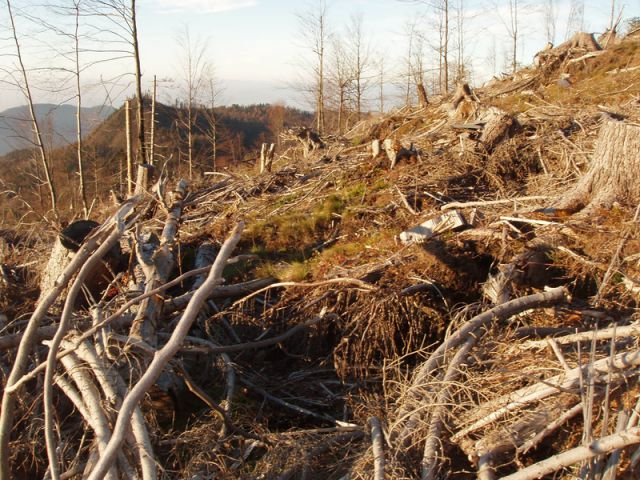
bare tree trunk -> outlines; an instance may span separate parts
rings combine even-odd
[[[174,198],[168,214],[159,244],[152,252],[142,252],[143,248],[138,248],[138,259],[145,276],[145,293],[153,290],[167,282],[174,264],[173,248],[175,243],[178,226],[182,212],[183,202],[187,192],[187,181],[181,180],[173,194]],[[163,298],[156,296],[145,299],[141,304],[130,330],[130,336],[141,339],[153,347],[157,346],[157,323],[162,314],[162,309],[164,305]]]
[[[145,137],[144,114],[144,100],[141,83],[141,69],[139,45],[137,33],[136,8],[136,0],[131,0],[131,13],[132,41],[136,72],[136,85],[137,107],[138,149],[140,157],[139,162],[143,164],[147,163]]]
[[[429,104],[427,96],[426,90],[423,83],[418,83],[417,86],[418,98],[420,107],[425,107]]]
[[[261,148],[260,165],[260,174],[264,173],[266,171],[271,172],[275,149],[275,144],[271,144],[263,143]]]
[[[449,75],[448,68],[449,64],[448,59],[449,28],[449,0],[444,0],[444,28],[443,51],[443,70],[444,68],[443,77],[443,88],[441,93],[447,93],[449,86]]]
[[[15,43],[17,57],[20,67],[24,83],[23,93],[27,100],[37,147],[39,151],[42,164],[44,169],[45,179],[47,183],[50,195],[52,209],[56,220],[60,220],[57,204],[57,196],[55,187],[51,172],[50,163],[44,145],[41,132],[36,115],[31,91],[28,80],[27,72],[22,58],[20,44],[18,39],[12,10],[10,0],[6,0],[8,13],[11,24],[13,39]]]
[[[151,111],[151,116],[150,139],[150,146],[149,161],[151,165],[154,165],[155,157],[155,140],[156,106],[157,84],[156,75],[154,75],[153,82],[153,91]]]
[[[125,103],[125,124],[126,146],[127,168],[127,192],[129,197],[133,195],[134,190],[133,167],[133,157],[132,153],[131,132],[131,124],[130,113],[131,109],[129,99]]]
[[[195,293],[167,343],[155,354],[151,363],[138,382],[125,397],[120,409],[114,428],[113,433],[106,450],[89,476],[89,480],[98,480],[102,479],[115,460],[125,438],[132,414],[147,391],[157,379],[166,365],[177,353],[189,330],[209,295],[222,278],[222,272],[233,250],[240,240],[240,236],[244,225],[240,223],[230,235],[223,245],[207,278],[203,284]]]
[[[83,209],[83,215],[86,219],[88,215],[88,207],[85,182],[85,178],[82,151],[82,131],[81,114],[82,102],[80,80],[79,38],[79,23],[80,11],[79,0],[74,1],[75,17],[75,31],[74,35],[75,47],[75,64],[76,68],[75,72],[77,96],[77,110],[76,114],[77,132],[77,155],[80,193]]]
[[[640,174],[640,158],[637,153],[640,149],[640,127],[628,123],[613,121],[608,121],[601,128],[589,170],[567,194],[560,198],[558,207],[574,210],[579,210],[585,207],[587,212],[596,207],[610,207],[615,200],[633,204],[640,202],[640,183],[636,180]]]

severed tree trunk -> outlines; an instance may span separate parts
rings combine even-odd
[[[417,89],[419,105],[424,108],[425,107],[429,105],[427,94],[423,83],[418,83],[416,87]]]
[[[488,154],[499,144],[513,135],[518,129],[519,125],[515,117],[495,107],[490,107],[478,120],[485,124],[482,133],[480,137],[480,141]]]
[[[173,198],[162,234],[159,246],[150,245],[150,249],[138,248],[138,258],[145,276],[145,292],[151,291],[167,282],[174,265],[174,256],[173,249],[176,243],[176,237],[183,206],[183,201],[187,191],[187,181],[181,180],[173,194]],[[162,297],[154,296],[146,299],[142,302],[130,330],[130,335],[135,338],[141,339],[153,347],[157,346],[157,322],[161,316],[164,303]]]
[[[595,208],[608,208],[616,201],[634,204],[640,202],[640,184],[637,179],[640,175],[640,126],[614,121],[607,121],[601,128],[589,169],[573,188],[559,199],[557,207],[574,211],[583,210],[588,212]]]
[[[275,149],[275,144],[262,143],[260,158],[260,173],[264,173],[266,171],[271,172],[274,157]]]

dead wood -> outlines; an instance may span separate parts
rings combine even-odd
[[[267,143],[262,143],[260,155],[260,173],[271,172],[274,158],[275,150],[275,144],[271,143],[269,146]]]
[[[557,203],[557,207],[576,211],[584,209],[583,215],[588,215],[598,208],[610,208],[615,201],[636,205],[640,202],[640,183],[635,180],[640,172],[640,160],[637,153],[640,148],[640,127],[626,122],[607,121],[601,127],[588,171],[581,177],[574,187],[560,197]]]
[[[499,398],[494,399],[487,404],[479,407],[477,411],[482,418],[454,434],[451,440],[456,441],[494,422],[508,413],[522,408],[526,405],[549,397],[560,392],[569,392],[579,387],[583,370],[583,365],[570,371],[523,388]],[[622,370],[637,367],[640,363],[640,352],[625,352],[617,355],[613,358],[604,358],[593,363],[592,367],[594,372],[601,374],[608,373],[610,369]],[[623,381],[623,376],[615,374],[612,381]]]
[[[243,228],[243,224],[239,224],[222,246],[205,282],[195,293],[167,344],[158,351],[147,369],[138,382],[124,398],[113,430],[113,434],[104,453],[89,476],[89,480],[100,480],[112,466],[119,452],[125,437],[129,420],[140,401],[159,376],[165,366],[173,357],[179,349],[183,340],[201,309],[214,286],[221,280],[223,268],[238,242]]]
[[[138,239],[137,256],[145,276],[145,292],[154,290],[167,282],[174,265],[174,255],[173,251],[187,188],[187,181],[181,180],[175,190],[160,241],[157,245],[150,241],[145,245],[140,244]],[[157,336],[158,321],[162,314],[163,300],[157,296],[152,296],[143,300],[131,328],[131,336],[140,339],[153,346],[157,345]]]
[[[501,321],[529,309],[551,304],[555,304],[567,299],[568,294],[562,286],[545,292],[519,298],[497,306],[469,320],[444,342],[430,355],[429,359],[418,367],[414,373],[411,385],[405,395],[396,416],[399,420],[393,427],[391,434],[396,443],[397,447],[403,447],[424,415],[422,410],[413,411],[416,405],[420,405],[427,401],[424,397],[433,393],[429,391],[425,392],[423,385],[428,385],[444,361],[448,352],[461,346],[471,334],[480,337],[485,329],[492,323]]]
[[[478,121],[485,124],[480,137],[480,141],[486,151],[491,153],[498,144],[512,136],[521,126],[514,117],[499,109],[494,107],[490,107],[479,117]]]
[[[54,420],[52,391],[53,385],[53,378],[56,367],[58,349],[71,324],[71,315],[76,303],[76,299],[87,277],[102,260],[104,256],[117,244],[125,228],[124,222],[120,220],[114,227],[110,234],[87,260],[80,270],[67,296],[59,325],[55,335],[49,346],[44,384],[45,436],[49,461],[50,473],[55,480],[59,477],[56,441],[54,433]]]
[[[554,48],[548,48],[536,54],[535,61],[536,66],[544,71],[551,71],[566,60],[570,60],[576,53],[578,56],[589,52],[600,51],[601,47],[591,33],[581,32],[577,32],[567,41]]]
[[[418,83],[416,86],[417,91],[418,95],[418,101],[419,105],[423,108],[429,105],[429,103],[427,95],[426,90],[423,83]]]
[[[75,255],[59,276],[50,290],[41,297],[34,312],[31,316],[23,335],[10,373],[7,379],[2,399],[2,407],[0,413],[0,478],[9,478],[9,455],[8,446],[14,420],[15,402],[16,393],[8,389],[14,386],[23,375],[26,369],[29,356],[33,347],[42,319],[66,286],[72,277],[82,266],[98,247],[100,241],[107,233],[109,227],[127,217],[138,203],[138,199],[131,199],[121,206],[115,216],[108,221],[90,237]]]
[[[374,480],[385,480],[385,460],[383,444],[384,442],[380,420],[376,417],[371,417],[369,420],[369,424],[371,428],[371,437],[374,460]]]
[[[325,144],[319,134],[306,127],[298,127],[287,130],[283,135],[283,139],[288,140],[292,139],[297,141],[303,146],[304,158],[308,158],[313,153],[317,150],[325,147]]]
[[[618,433],[606,436],[591,442],[587,445],[581,446],[575,448],[553,456],[542,461],[524,468],[513,474],[502,477],[503,480],[534,480],[557,471],[561,469],[578,463],[610,452],[616,450],[640,443],[640,428],[637,427]]]
[[[471,90],[468,83],[458,83],[455,91],[452,97],[451,102],[454,109],[457,109],[460,103],[466,100],[469,101],[473,101]]]

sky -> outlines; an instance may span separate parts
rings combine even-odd
[[[158,79],[158,94],[161,101],[172,102],[182,97],[181,79],[184,75],[184,50],[178,46],[177,37],[188,28],[192,40],[207,44],[206,58],[213,66],[217,83],[221,90],[217,104],[272,102],[310,108],[294,86],[304,77],[304,60],[309,58],[309,49],[303,45],[297,13],[306,12],[314,2],[287,0],[138,0],[137,13],[144,89],[149,90],[154,74]],[[394,73],[400,73],[407,48],[409,25],[413,23],[428,37],[435,33],[432,23],[434,17],[421,2],[394,0],[327,0],[329,30],[335,35],[343,34],[351,15],[362,13],[365,35],[370,46],[372,60],[383,57],[388,76],[385,92],[391,105],[396,94],[392,86]],[[40,8],[34,0],[14,0],[17,27],[34,91],[35,102],[73,103],[72,85],[66,72],[51,73],[50,67],[59,68],[65,62],[50,52],[51,48],[69,53],[68,38],[53,35],[45,28],[35,24],[28,15],[45,17],[56,26],[58,20]],[[510,48],[504,20],[508,18],[507,0],[450,0],[455,6],[463,1],[465,14],[465,55],[472,67],[472,82],[477,84],[504,70],[505,58],[503,51]],[[133,71],[133,63],[128,57],[118,61],[104,62],[86,68],[83,74],[84,103],[88,106],[107,102],[117,107],[132,91],[133,78],[122,74]],[[526,66],[546,42],[542,5],[547,2],[521,2],[520,21],[519,61]],[[609,0],[585,0],[583,26],[586,31],[602,32],[609,22],[611,4]],[[0,15],[0,67],[12,65],[15,48],[9,36],[7,11],[3,5]],[[571,0],[555,0],[557,43],[564,41]],[[24,103],[23,98],[5,82],[0,91],[0,110]],[[623,18],[640,16],[640,0],[615,3],[616,11],[623,7]],[[435,60],[434,52],[427,47],[424,58],[428,68]],[[68,19],[61,22],[68,30],[72,25]],[[83,62],[89,62],[90,54],[83,54]],[[85,45],[97,46],[88,39]],[[65,0],[53,0],[62,5]]]

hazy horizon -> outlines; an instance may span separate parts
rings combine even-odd
[[[194,42],[208,43],[205,58],[213,65],[218,85],[223,90],[216,100],[217,104],[283,103],[294,107],[311,109],[312,105],[292,85],[305,82],[305,71],[301,64],[310,54],[302,44],[297,14],[305,11],[314,3],[289,0],[142,0],[137,3],[143,90],[150,91],[154,74],[158,77],[158,100],[169,104],[181,97],[181,52],[176,39],[187,26]],[[434,33],[430,26],[433,16],[420,2],[392,0],[328,0],[328,27],[331,33],[344,35],[345,26],[353,14],[362,14],[365,38],[370,46],[372,63],[383,57],[387,74],[385,92],[387,106],[397,103],[396,87],[407,45],[407,31],[411,22],[426,36],[424,58],[428,80],[436,67],[436,56],[430,44]],[[59,38],[46,33],[29,18],[43,13],[28,0],[17,0],[13,3],[17,29],[34,92],[34,103],[74,104],[74,86],[58,71],[46,70],[50,67],[61,70],[60,52],[66,50]],[[503,19],[506,15],[507,1],[455,0],[452,4],[463,5],[465,13],[465,60],[469,67],[471,84],[478,84],[504,69],[510,45]],[[90,65],[94,60],[90,53],[83,53],[81,60],[86,66],[82,74],[83,106],[107,105],[116,107],[133,94],[133,63],[130,57]],[[520,13],[519,63],[529,65],[535,53],[543,48],[546,42],[542,8],[541,4],[529,6]],[[586,31],[603,31],[609,23],[610,2],[585,2],[582,25]],[[556,1],[556,44],[564,40],[569,32],[568,21],[571,1]],[[9,86],[6,77],[0,92],[0,111],[27,103],[19,92]],[[13,54],[15,47],[6,35],[0,42],[0,54],[6,57]],[[623,18],[640,16],[640,2],[624,6]],[[376,88],[368,94],[368,110],[377,109]],[[8,28],[6,11],[2,11],[1,24],[4,29]],[[493,56],[494,72],[488,56]]]

